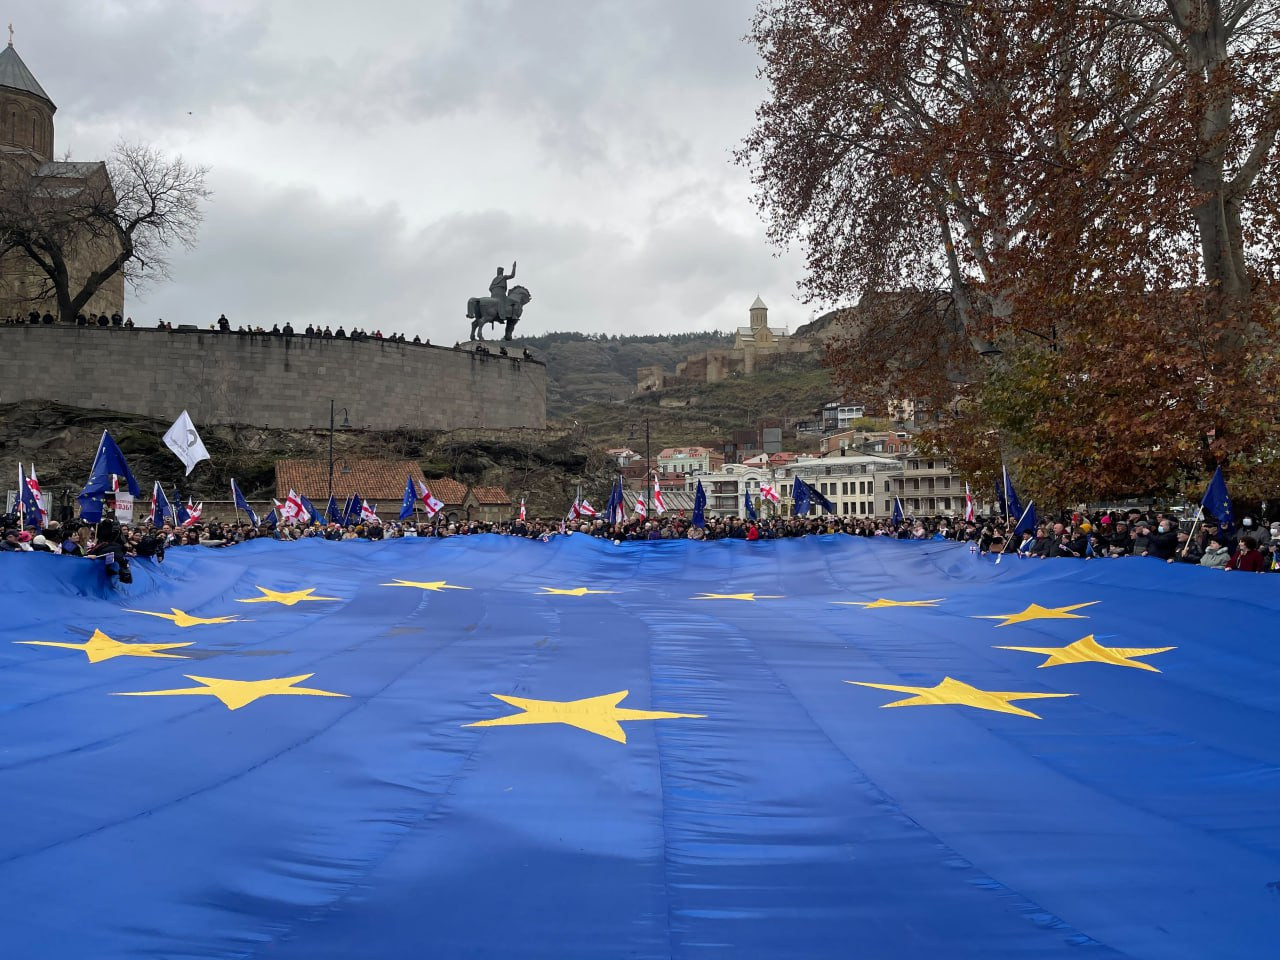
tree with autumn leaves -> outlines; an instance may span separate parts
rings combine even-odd
[[[738,157],[749,168],[774,242],[801,244],[808,260],[802,290],[810,300],[850,304],[827,358],[846,393],[912,398],[931,413],[920,440],[978,480],[993,479],[1003,458],[1044,504],[1194,489],[1221,462],[1237,496],[1261,498],[1274,491],[1280,375],[1276,347],[1280,324],[1280,183],[1274,150],[1280,123],[1280,1],[1067,0],[764,0],[751,27],[770,92]]]

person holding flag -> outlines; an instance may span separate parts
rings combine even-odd
[[[666,511],[665,504],[662,495],[658,476],[655,472],[654,476],[653,501],[655,516],[662,516]]]
[[[104,429],[91,470],[91,475],[78,497],[81,510],[81,518],[87,522],[96,523],[102,519],[105,495],[112,490],[115,477],[124,477],[130,494],[134,497],[140,496],[140,488],[118,446],[108,431]]]
[[[965,508],[964,519],[966,523],[971,523],[975,521],[975,507],[973,498],[970,489],[969,483],[966,480],[965,487]]]
[[[159,481],[155,481],[153,491],[152,509],[150,518],[152,526],[158,529],[171,520],[172,508]]]

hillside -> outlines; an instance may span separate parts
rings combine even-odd
[[[689,355],[732,346],[732,335],[711,332],[665,336],[609,336],[564,332],[521,338],[521,342],[548,364],[548,417],[564,417],[585,404],[617,402],[627,399],[634,392],[637,368],[658,364],[670,372]]]

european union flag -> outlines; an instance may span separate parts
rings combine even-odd
[[[361,519],[363,501],[359,494],[353,494],[347,506],[343,521],[343,526],[358,524]]]
[[[28,483],[21,464],[19,464],[19,474],[18,507],[21,512],[23,526],[39,529],[43,527],[42,516],[34,492]]]
[[[1002,464],[1003,490],[1001,500],[1009,517],[1016,521],[1023,517],[1023,509],[1007,469]]]
[[[749,491],[744,491],[744,508],[746,518],[753,521],[757,520],[757,514]]]
[[[244,497],[234,478],[230,480],[234,506],[245,513],[251,525],[256,527],[259,523],[259,519],[255,512],[251,509],[247,501]]]
[[[108,431],[104,430],[92,465],[89,479],[77,498],[83,519],[91,523],[97,523],[102,517],[105,495],[112,490],[112,475],[124,478],[129,491],[135,497],[140,496],[140,488],[130,469],[120,449]]]
[[[159,527],[172,519],[172,508],[160,483],[156,481],[153,488],[153,504],[150,519],[153,527]]]
[[[836,508],[832,501],[822,493],[820,489],[813,485],[808,485],[810,496],[815,503],[828,513],[836,514]]]
[[[332,523],[340,523],[342,519],[343,514],[337,506],[335,498],[331,495],[329,498],[325,514],[325,519]]]
[[[961,544],[837,536],[618,543],[577,534],[538,540],[484,535],[340,542],[256,540],[226,549],[171,548],[162,563],[135,559],[131,585],[107,579],[99,562],[35,553],[0,553],[7,603],[0,627],[0,887],[5,960],[250,957],[277,960],[401,960],[407,958],[846,960],[850,957],[964,960],[1265,960],[1280,941],[1280,651],[1257,628],[1280,617],[1280,595],[1266,578],[1138,559],[996,563]]]
[[[611,487],[610,495],[606,505],[606,523],[611,524],[621,522],[625,513],[625,499],[621,477],[617,477]]]
[[[797,475],[793,481],[792,499],[793,503],[793,516],[805,516],[809,514],[811,508],[810,497],[811,487]]]
[[[1222,472],[1221,466],[1217,467],[1202,499],[1202,506],[1205,511],[1216,520],[1224,532],[1228,532],[1234,529],[1233,507]]]
[[[707,497],[700,479],[696,482],[696,487],[691,520],[692,525],[696,527],[706,528],[705,512]]]
[[[180,494],[176,486],[170,504],[171,513],[175,525],[182,526],[189,522],[190,516],[184,505]]]
[[[1017,533],[1025,531],[1034,531],[1038,522],[1036,509],[1033,501],[1030,501],[1024,511],[1021,511],[1019,515],[1016,519],[1015,527],[1013,532]]]
[[[904,521],[904,516],[900,499],[895,496],[893,501],[893,505],[891,517],[891,522],[895,527]]]
[[[399,520],[404,521],[414,514],[417,501],[417,491],[412,476],[408,476],[407,484],[402,499],[402,504],[399,516]]]
[[[305,495],[298,493],[299,502],[300,502],[307,515],[304,524],[309,525],[317,521],[321,517],[312,503]]]

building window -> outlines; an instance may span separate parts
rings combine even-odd
[[[884,492],[890,492],[890,481],[886,479],[884,482]]]
[[[884,511],[887,513],[891,512],[892,508],[892,502],[887,499],[884,503]]]

